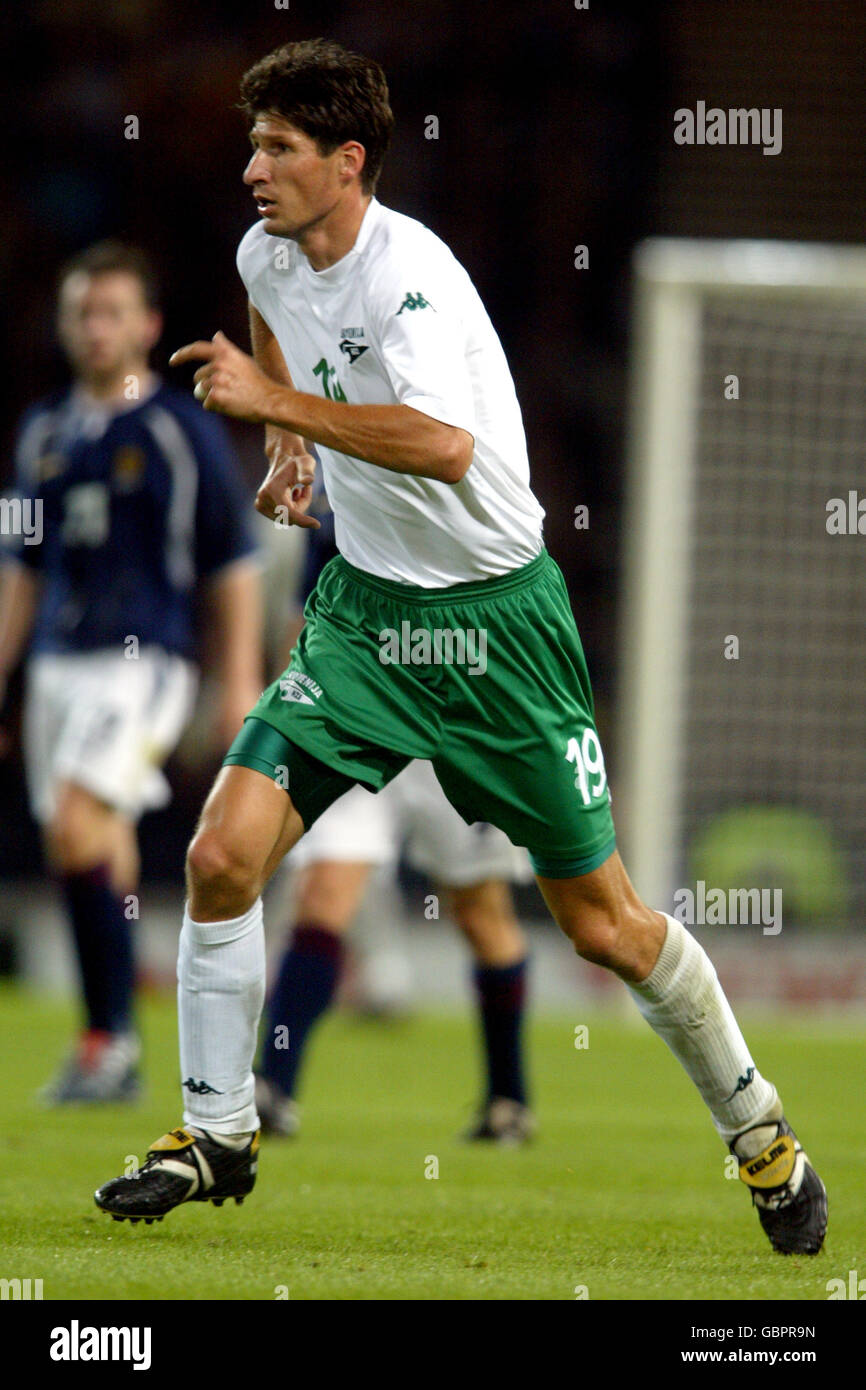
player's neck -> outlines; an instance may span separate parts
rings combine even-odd
[[[146,398],[152,391],[156,378],[146,363],[126,365],[122,370],[115,374],[90,378],[79,377],[77,383],[79,389],[85,396],[102,405],[130,405]]]
[[[372,198],[372,194],[364,194],[349,202],[339,204],[322,222],[310,228],[297,242],[314,271],[321,271],[329,268],[345,257],[352,249],[357,239],[363,220]]]

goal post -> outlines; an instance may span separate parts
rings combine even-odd
[[[687,886],[697,847],[719,816],[732,816],[761,806],[814,829],[836,853],[844,893],[812,901],[804,919],[866,923],[866,247],[775,242],[651,239],[635,250],[616,765],[615,809],[625,861],[643,899],[669,911],[676,887]],[[779,873],[779,845],[767,849],[766,874]],[[789,858],[802,857],[802,840],[793,837]]]

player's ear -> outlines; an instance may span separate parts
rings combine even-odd
[[[360,177],[366,160],[366,152],[364,146],[356,141],[347,141],[340,148],[340,173],[343,182],[348,183],[355,177]]]
[[[151,309],[148,313],[144,333],[144,346],[149,353],[156,346],[162,335],[164,323],[163,316],[158,310]]]

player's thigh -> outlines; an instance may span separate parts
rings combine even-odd
[[[86,788],[74,781],[62,778],[55,787],[53,813],[44,828],[45,838],[51,857],[60,861],[65,869],[79,868],[98,863],[110,857],[121,836],[132,832],[131,823],[127,817]]]
[[[263,885],[303,832],[303,823],[286,790],[265,773],[239,764],[222,767],[206,800],[188,854],[188,866],[193,879],[244,878]]]
[[[494,932],[503,925],[512,923],[515,919],[513,900],[509,885],[499,878],[482,878],[475,882],[450,888],[443,883],[443,889],[448,895],[449,903],[458,923],[489,925]]]
[[[325,927],[340,936],[349,930],[362,902],[373,867],[369,862],[354,862],[341,860],[315,860],[299,871],[295,911],[296,921]]]
[[[513,964],[526,957],[527,943],[515,913],[509,885],[500,879],[488,879],[446,891],[455,921],[469,943],[478,961],[484,965],[501,967]]]

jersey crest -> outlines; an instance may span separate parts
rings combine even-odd
[[[368,345],[355,343],[345,337],[340,343],[340,349],[349,359],[351,365],[362,355],[368,350]]]
[[[112,461],[112,479],[116,490],[120,492],[128,492],[133,490],[141,484],[144,473],[146,461],[144,451],[139,447],[132,445],[124,445],[117,450]]]

